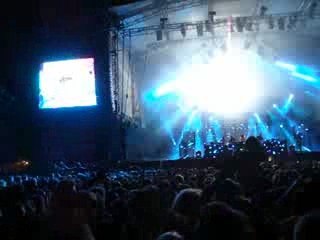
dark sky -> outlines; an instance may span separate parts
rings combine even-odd
[[[21,56],[21,52],[23,52],[24,46],[28,45],[32,31],[33,26],[36,26],[37,19],[36,18],[36,14],[34,12],[33,4],[29,3],[33,1],[6,1],[6,7],[2,7],[0,11],[1,19],[1,44],[2,48],[1,65],[1,74],[0,83],[2,86],[6,86],[10,85],[10,81],[12,81],[16,78],[15,71],[18,65],[18,62],[20,62],[24,56]]]
[[[1,60],[1,70],[0,85],[15,92],[16,83],[28,85],[28,80],[30,83],[32,76],[32,67],[33,61],[39,53],[42,36],[47,30],[51,31],[50,41],[56,36],[55,31],[59,32],[61,28],[65,28],[64,31],[71,35],[73,30],[75,32],[79,29],[84,27],[79,20],[79,16],[93,16],[103,5],[103,1],[99,0],[31,0],[25,1],[11,0],[6,2],[6,6],[1,8],[0,12],[1,40],[2,53]],[[112,4],[117,5],[130,3],[135,1],[129,0],[112,0]],[[84,19],[82,22],[88,20]]]

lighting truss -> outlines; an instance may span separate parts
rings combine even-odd
[[[172,23],[167,24],[165,30],[169,32],[180,31],[183,25],[187,30],[196,30],[199,24],[209,24],[212,28],[220,28],[227,27],[229,18],[219,18],[214,21],[214,23],[207,22],[203,21],[198,21],[179,23]],[[306,20],[309,18],[305,15],[301,13],[303,12],[297,11],[299,12],[295,12],[276,14],[261,16],[242,16],[249,22],[253,23],[253,25],[258,24],[266,24],[267,26],[266,20],[271,18],[275,19],[286,18],[284,19],[295,17],[297,22],[301,22]],[[121,35],[128,36],[134,36],[154,34],[157,30],[161,29],[160,25],[152,25],[152,26],[133,28],[124,28],[118,30]],[[314,14],[314,19],[320,19],[320,11]],[[234,17],[232,20],[232,25],[235,26],[236,24],[236,20]],[[204,31],[208,31],[205,29],[204,27]]]
[[[171,1],[164,1],[164,3],[160,4],[155,4],[156,1],[142,8],[136,9],[120,17],[122,23],[122,27],[126,28],[131,27],[138,24],[158,16],[161,16],[165,9],[166,13],[175,12],[186,9],[202,6],[206,1],[202,0],[173,0]]]

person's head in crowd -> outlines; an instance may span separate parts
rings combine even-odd
[[[253,227],[250,222],[248,217],[243,213],[230,207],[230,206],[225,203],[219,202],[212,202],[203,207],[201,212],[201,216],[200,223],[197,233],[199,239],[204,240],[214,239],[218,240],[237,239],[241,239],[252,240],[256,238],[256,235]]]
[[[184,178],[181,174],[177,174],[175,177],[175,184],[179,185],[184,184],[185,179]]]
[[[36,191],[38,186],[38,182],[37,179],[33,178],[28,179],[24,184],[25,188],[27,192],[34,192]]]
[[[183,238],[179,233],[175,232],[167,232],[162,234],[156,239],[159,240],[183,240]]]
[[[96,195],[92,192],[84,191],[80,191],[76,196],[76,202],[74,206],[77,210],[76,215],[77,221],[82,224],[86,224],[90,223],[90,220],[94,218],[97,214],[96,212],[97,208],[97,199]]]
[[[248,152],[256,153],[264,151],[263,150],[263,149],[259,140],[256,138],[252,136],[251,136],[246,140],[245,145],[245,147]]]
[[[57,187],[54,193],[53,200],[53,206],[58,208],[61,209],[70,209],[74,207],[75,202],[76,198],[75,198],[77,190],[76,192],[76,189],[75,182],[71,180],[61,180],[63,181],[59,182]]]
[[[320,219],[320,211],[318,210],[307,214],[301,217],[295,225],[294,230],[294,240],[308,240],[319,239]]]
[[[173,202],[172,209],[173,213],[176,218],[177,223],[179,226],[181,232],[184,232],[183,235],[187,235],[193,232],[199,221],[201,205],[202,201],[202,191],[199,189],[194,189],[188,188],[190,189],[185,189],[180,191],[175,198]]]
[[[234,181],[234,180],[228,178],[216,185],[216,199],[220,201],[223,201],[228,202],[233,200],[236,198],[241,196],[242,194],[242,192],[241,187],[239,183]]]
[[[320,209],[320,195],[315,193],[320,186],[320,181],[319,176],[320,175],[311,173],[307,175],[309,176],[303,179],[302,191],[297,191],[295,199],[296,199],[294,208],[295,206],[296,215],[301,215],[305,213],[316,209]]]

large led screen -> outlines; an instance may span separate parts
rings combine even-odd
[[[70,107],[93,106],[97,105],[95,86],[94,59],[92,58],[87,58],[85,59],[77,59],[60,61],[48,62],[43,63],[40,71],[39,88],[40,86],[39,101],[39,109],[61,108]]]

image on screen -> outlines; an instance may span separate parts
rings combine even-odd
[[[94,59],[92,58],[87,58],[85,59],[79,59],[49,62],[43,63],[40,71],[39,84],[40,91],[39,96],[39,109],[61,108],[70,107],[93,106],[97,105],[95,86]]]

